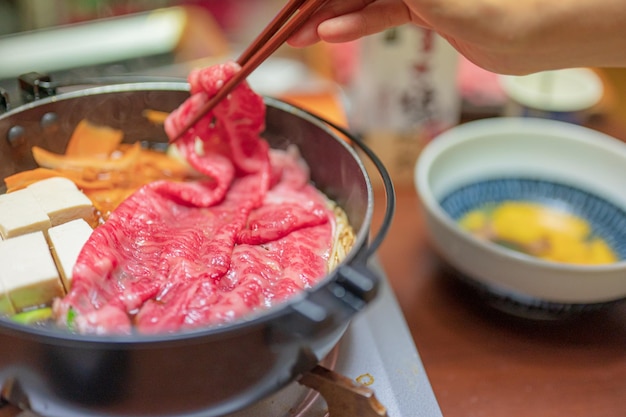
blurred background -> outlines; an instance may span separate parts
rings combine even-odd
[[[270,19],[281,4],[279,0],[240,0],[232,1],[210,0],[0,0],[0,20],[1,52],[12,52],[12,56],[3,56],[0,68],[0,77],[12,76],[28,62],[50,70],[66,70],[70,68],[107,65],[110,73],[134,70],[143,70],[178,62],[221,55],[232,45],[245,43]],[[142,59],[146,63],[134,63]],[[78,55],[89,55],[82,58]]]
[[[193,5],[210,10],[220,22],[225,29],[238,35],[243,24],[250,24],[257,19],[260,26],[263,21],[255,8],[265,8],[282,2],[273,0],[238,0],[232,1],[212,0],[67,0],[1,0],[0,4],[1,16],[0,34],[8,34],[58,26],[148,11],[160,8],[184,5]]]
[[[17,78],[31,72],[48,75],[55,84],[79,84],[102,77],[118,77],[122,80],[133,80],[132,76],[153,77],[185,79],[190,70],[235,58],[283,6],[283,0],[125,0],[0,0],[0,86],[9,97],[10,106],[14,107],[24,99]],[[264,94],[279,95],[286,90],[310,88],[311,80],[328,79],[328,74],[320,75],[329,68],[323,57],[327,54],[317,52],[318,48],[295,50],[285,46],[275,54],[276,59],[264,66],[264,70],[254,74],[255,86]]]
[[[423,145],[443,130],[458,123],[484,117],[518,114],[538,103],[520,103],[519,97],[504,89],[501,77],[478,68],[458,55],[447,43],[432,33],[411,27],[402,27],[355,42],[339,45],[320,44],[299,50],[284,46],[248,80],[261,93],[287,99],[303,106],[312,106],[334,120],[349,123],[351,128],[366,139],[387,165],[397,182],[412,182],[413,165]],[[66,88],[102,77],[155,77],[184,79],[190,69],[232,59],[254,38],[285,3],[281,0],[0,0],[0,86],[5,107],[15,107],[27,99],[18,82],[20,75],[33,72],[44,75]],[[567,109],[568,117],[574,112],[575,122],[597,128],[622,139],[626,139],[626,70],[593,68],[595,82],[601,82],[601,94],[579,109]],[[557,78],[550,76],[535,82],[545,90],[541,94],[557,94]],[[532,115],[562,118],[551,109],[531,109]],[[580,90],[578,85],[568,90]]]

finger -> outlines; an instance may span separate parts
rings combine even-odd
[[[356,39],[383,31],[389,28],[399,26],[411,22],[412,18],[410,11],[403,2],[395,0],[378,0],[368,5],[364,8],[358,11],[338,16],[324,21],[319,24],[317,31],[319,38],[327,42],[335,43],[351,41]]]
[[[319,25],[325,21],[342,15],[360,10],[376,0],[330,0],[321,8],[297,31],[289,38],[288,43],[293,46],[299,47],[308,46],[317,42],[320,40],[317,30]]]

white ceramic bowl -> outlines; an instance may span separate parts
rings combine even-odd
[[[509,98],[525,108],[540,110],[547,112],[575,112],[587,110],[597,104],[603,96],[604,88],[601,78],[593,70],[586,68],[572,68],[540,72],[522,76],[503,75],[498,77],[501,86]]]
[[[466,123],[446,131],[426,146],[419,158],[415,170],[415,184],[426,214],[427,226],[432,243],[441,256],[465,278],[488,293],[524,306],[561,312],[587,309],[620,301],[626,298],[626,144],[614,138],[574,124],[545,119],[523,118],[492,118]],[[603,227],[611,236],[607,238],[621,259],[617,262],[601,265],[582,265],[547,261],[480,239],[460,228],[449,208],[442,207],[443,199],[462,187],[490,180],[515,181],[520,179],[553,183],[566,189],[567,204],[578,205],[596,220],[604,223]],[[470,198],[476,199],[481,197],[473,193]]]

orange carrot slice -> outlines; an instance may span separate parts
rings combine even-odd
[[[123,131],[109,127],[96,125],[83,118],[79,123],[73,132],[66,149],[65,155],[71,157],[84,157],[99,158],[103,159],[108,158],[121,142],[123,138]]]
[[[87,156],[78,156],[74,157],[56,154],[39,147],[35,146],[31,149],[35,160],[41,167],[53,169],[76,171],[81,171],[85,169],[95,169],[101,171],[105,171],[124,170],[132,167],[139,157],[141,150],[140,143],[135,143],[125,152],[119,157],[111,157],[104,159]]]
[[[20,172],[10,176],[5,177],[4,181],[7,188],[7,192],[17,191],[18,190],[24,188],[33,183],[49,178],[61,176],[58,171],[44,168],[36,168],[36,169]]]
[[[36,168],[36,169],[20,172],[5,178],[4,180],[7,188],[6,192],[12,192],[26,187],[31,184],[48,178],[57,177],[63,177],[71,180],[76,184],[78,188],[84,192],[96,189],[111,188],[112,185],[110,179],[84,179],[82,173],[77,171],[72,171],[56,170],[45,168]]]
[[[169,115],[169,113],[150,109],[146,109],[142,111],[142,116],[143,116],[152,123],[156,125],[160,125],[164,124],[165,121]]]

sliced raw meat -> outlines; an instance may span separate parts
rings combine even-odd
[[[58,322],[83,333],[128,333],[134,330],[145,333],[166,332],[230,322],[260,308],[266,308],[315,283],[326,274],[334,227],[334,214],[328,207],[325,197],[309,183],[308,169],[294,149],[284,151],[272,150],[260,136],[264,128],[265,110],[263,101],[244,82],[178,142],[181,152],[195,169],[207,176],[205,180],[187,183],[160,181],[142,187],[119,206],[104,224],[95,229],[79,256],[73,272],[73,285],[67,296],[55,302],[54,309]],[[189,78],[192,96],[166,120],[166,130],[171,137],[223,83],[240,68],[230,63],[192,72]]]

